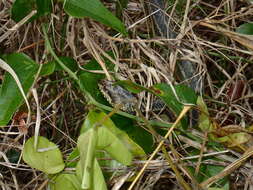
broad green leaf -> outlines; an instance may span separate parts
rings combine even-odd
[[[159,83],[161,84],[157,84],[149,88],[152,92],[152,93],[161,98],[172,111],[178,116],[182,110],[183,108],[183,103],[194,104],[196,104],[197,98],[197,96],[193,90],[193,89],[190,88],[184,85],[175,85],[174,87],[175,93],[174,93],[172,88],[170,85],[163,83]],[[187,122],[186,118],[184,118],[180,121],[185,129],[187,126]],[[177,94],[178,100],[176,97]]]
[[[127,148],[116,135],[111,132],[108,128],[104,127],[99,127],[98,130],[98,137],[97,148],[105,150],[112,158],[125,165],[130,165],[132,161],[132,155]],[[120,153],[119,155],[119,151],[120,149]]]
[[[80,159],[77,163],[76,168],[76,175],[79,181],[82,182],[83,178],[83,165],[82,167]],[[92,180],[90,176],[89,178],[90,182]]]
[[[110,27],[125,35],[127,34],[126,30],[122,22],[116,17],[98,0],[66,0],[64,4],[64,10],[71,16],[79,18],[88,17],[89,17]]]
[[[36,0],[37,10],[37,16],[43,16],[48,14],[52,12],[52,0]]]
[[[107,190],[107,188],[103,174],[97,160],[96,158],[93,164],[93,188],[91,189],[96,190]]]
[[[49,62],[47,63],[42,65],[42,68],[40,72],[40,76],[46,76],[52,74],[55,70],[55,66],[56,68],[55,62]]]
[[[15,1],[12,6],[11,11],[11,16],[14,21],[18,22],[24,18],[26,16],[33,10],[37,9],[37,12],[35,16],[33,16],[31,20],[35,19],[41,16],[47,15],[48,14],[52,11],[51,0],[15,0]]]
[[[236,29],[236,32],[247,35],[253,35],[253,23],[245,23],[241,25]]]
[[[154,149],[154,145],[153,138],[152,134],[151,134],[141,127],[137,125],[134,121],[130,119],[117,114],[116,114],[111,117],[111,118],[114,123],[117,127],[119,129],[122,131],[124,131],[130,138],[131,139],[147,153],[151,153]],[[135,158],[136,157],[142,157],[143,153],[143,151],[138,151],[136,152],[131,150],[131,151]]]
[[[59,175],[54,179],[52,179],[48,182],[50,182],[50,189],[53,190],[81,190],[81,185],[77,178],[78,177],[74,174],[64,174],[64,173]]]
[[[94,158],[93,164],[91,168],[90,167],[90,172],[91,176],[89,176],[90,184],[91,182],[89,189],[96,190],[105,190],[107,189],[103,174],[96,158]],[[81,181],[83,177],[82,178],[82,173],[83,167],[81,165],[80,161],[79,161],[76,168],[76,173],[80,181]],[[84,188],[87,189],[89,188]]]
[[[134,93],[139,93],[143,91],[149,91],[149,89],[142,86],[138,84],[131,82],[133,81],[127,80],[123,80],[121,81],[117,81],[115,84],[119,85],[131,92]]]
[[[110,168],[111,171],[114,171],[112,172],[108,171],[104,171],[103,174],[106,177],[104,178],[111,177],[112,173],[114,174],[112,175],[119,175],[124,173],[124,171],[120,170],[117,169],[122,168],[125,166],[125,165],[117,161],[110,156],[106,151],[100,151],[102,150],[98,151],[97,151],[95,156],[98,162],[100,167],[103,168]]]
[[[106,128],[119,139],[120,139],[121,143],[122,141],[127,148],[131,151],[133,155],[137,157],[141,157],[145,156],[145,153],[142,148],[138,145],[124,132],[116,127],[112,120],[109,118],[108,118],[106,114],[98,110],[91,110],[87,116],[81,129],[81,133],[83,133],[98,124],[102,124],[101,126]]]
[[[5,73],[3,82],[2,86],[0,90],[0,126],[3,125],[7,125],[13,115],[19,107],[24,102],[23,97],[15,81],[9,73]],[[11,54],[4,57],[5,60],[16,73],[20,81],[22,86],[25,93],[27,93],[32,85],[35,79],[34,77],[38,71],[39,66],[31,59],[27,56],[25,54],[19,53],[13,53],[15,54]]]
[[[104,78],[104,75],[100,74],[91,73],[87,72],[82,72],[78,77],[80,82],[81,88],[90,93],[91,96],[98,102],[105,105],[109,105],[100,91],[97,84],[98,84],[99,81]]]
[[[183,103],[190,104],[196,104],[197,98],[196,94],[195,93],[191,88],[186,86],[187,85],[176,85],[174,86],[175,94],[173,91],[172,87],[169,85],[164,83],[160,83],[150,87],[150,90],[156,95],[160,97],[164,100],[166,104],[172,107],[172,109],[176,110],[180,109],[181,111],[180,107],[182,107]],[[180,101],[177,100],[176,95],[178,96],[179,100]]]
[[[78,71],[78,65],[76,61],[72,58],[70,57],[62,56],[58,58],[63,62],[65,66],[69,68],[71,71],[76,72]],[[64,69],[56,62],[58,61],[53,61],[51,62],[55,63],[55,71],[61,71]],[[51,63],[50,61],[49,63]]]
[[[95,59],[91,59],[88,63],[81,67],[84,69],[81,73],[85,72],[89,72],[88,71],[84,71],[86,70],[90,70],[92,71],[101,70],[102,72],[102,69],[100,65]],[[103,56],[102,57],[103,59],[107,69],[109,70],[107,71],[113,71],[113,70],[115,66],[115,64],[113,64],[110,60]],[[110,52],[106,52],[108,56],[110,56],[113,60],[114,58],[114,57],[113,53],[109,51]]]
[[[26,141],[23,151],[23,159],[30,167],[35,168],[48,174],[53,174],[58,173],[64,169],[65,165],[63,161],[62,155],[57,145],[51,142],[47,139],[44,137],[39,136],[41,137],[38,137],[38,143],[37,150],[35,150],[34,145],[34,137],[32,137]]]
[[[77,174],[79,178],[81,178],[82,183],[81,187],[84,189],[88,189],[91,187],[92,181],[92,173],[93,171],[91,169],[94,163],[94,158],[95,150],[97,142],[97,132],[93,129],[95,128],[92,128],[87,131],[79,136],[77,143],[77,145],[80,155],[80,163],[81,164],[77,165]]]
[[[15,0],[15,1],[12,6],[11,11],[11,17],[14,21],[18,22],[24,18],[26,16],[34,9],[35,5],[35,0]]]

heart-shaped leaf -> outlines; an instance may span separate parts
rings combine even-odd
[[[41,136],[37,138],[39,139],[38,140],[37,151],[34,147],[34,137],[32,137],[28,140],[26,142],[24,146],[23,153],[23,160],[30,166],[44,172],[45,173],[50,174],[54,174],[59,172],[63,170],[65,166],[64,161],[63,163],[62,155],[57,145],[51,142],[46,138]]]

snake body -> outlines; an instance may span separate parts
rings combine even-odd
[[[131,114],[135,112],[136,106],[138,102],[137,97],[135,96],[130,92],[122,87],[118,85],[115,85],[113,81],[110,81],[106,79],[102,79],[104,80],[101,80],[99,84],[98,83],[99,88],[103,95],[109,103],[113,106],[115,106],[119,104],[122,104],[121,110]],[[158,99],[155,99],[151,107],[151,111],[158,112],[156,111],[161,111],[165,106],[165,104],[161,99],[157,98]],[[142,103],[141,106],[140,110],[143,112],[145,112],[145,107],[146,107],[145,103]]]
[[[114,82],[106,79],[102,79],[98,85],[100,90],[108,102],[113,106],[115,106],[119,104],[122,104],[122,106],[121,110],[125,111],[129,113],[130,113],[134,112],[135,108],[134,107],[136,103],[137,105],[137,98],[131,93],[125,89],[118,85],[114,85]]]

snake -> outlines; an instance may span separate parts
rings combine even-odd
[[[114,85],[114,81],[111,81],[107,79],[102,79],[98,84],[100,90],[107,101],[114,107],[119,104],[122,104],[121,110],[130,113],[134,112],[134,105],[138,102],[136,97],[131,93],[129,91],[118,85]]]
[[[119,85],[113,83],[116,83],[107,79],[102,79],[98,84],[100,90],[103,95],[108,102],[114,107],[117,105],[122,104],[121,110],[131,114],[135,113],[136,107],[137,103],[138,105],[138,100],[136,96],[124,88]],[[151,106],[151,111],[158,112],[158,111],[162,111],[165,106],[165,104],[160,98],[156,98]],[[146,104],[143,102],[140,107],[141,112],[145,112],[145,110]]]

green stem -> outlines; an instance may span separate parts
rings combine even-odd
[[[73,72],[66,66],[65,65],[58,57],[53,50],[53,48],[51,46],[47,33],[45,25],[42,25],[43,34],[44,34],[46,48],[57,62],[71,77],[77,81],[78,81],[78,78],[74,72]]]

